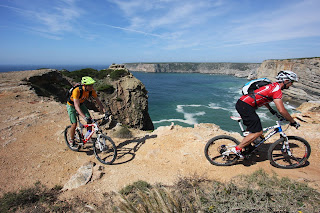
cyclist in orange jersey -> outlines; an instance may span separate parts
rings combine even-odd
[[[90,114],[87,108],[84,103],[91,96],[95,99],[98,105],[101,112],[106,113],[106,110],[97,96],[97,94],[93,87],[93,86],[96,81],[91,78],[92,77],[84,76],[86,77],[82,77],[81,83],[82,84],[77,87],[73,89],[71,96],[67,102],[67,109],[71,124],[72,124],[70,130],[71,139],[70,143],[74,144],[74,140],[75,130],[77,126],[77,113],[88,123],[92,123],[92,119]]]

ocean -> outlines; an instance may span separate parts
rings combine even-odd
[[[149,113],[154,124],[155,128],[162,126],[166,126],[172,123],[186,127],[191,127],[198,123],[214,123],[224,130],[231,131],[239,131],[240,129],[238,122],[231,120],[230,116],[239,116],[235,108],[235,104],[241,95],[241,87],[249,81],[243,78],[239,78],[228,75],[220,75],[185,73],[155,73],[133,72],[133,75],[140,80],[146,87],[148,91],[149,101]],[[274,125],[276,121],[265,107],[261,107],[257,112],[262,121],[263,127]],[[286,107],[292,109],[288,104]],[[271,103],[274,109],[276,107]]]
[[[146,87],[148,91],[149,101],[149,113],[155,127],[171,125],[171,123],[186,127],[192,127],[198,123],[213,123],[217,125],[222,129],[228,131],[239,131],[239,126],[237,122],[230,119],[230,116],[238,116],[235,106],[236,102],[241,95],[241,88],[249,80],[242,78],[227,75],[196,74],[194,73],[156,73],[132,72],[134,76],[140,80]],[[84,68],[93,68],[99,70],[104,69],[109,67],[109,65],[18,65],[14,66],[10,65],[0,65],[0,72],[4,72],[39,69],[40,68],[65,69],[72,71]],[[269,126],[275,124],[275,120],[266,108],[262,107],[257,111],[262,121],[263,127]],[[293,107],[286,105],[291,114]]]
[[[22,71],[29,70],[34,70],[42,68],[47,68],[60,70],[65,69],[69,71],[73,71],[86,68],[91,68],[99,70],[108,68],[110,65],[111,64],[103,65],[51,65],[44,64],[42,65],[34,65],[30,64],[32,65],[0,65],[0,72]]]

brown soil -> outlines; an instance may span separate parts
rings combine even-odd
[[[180,177],[196,175],[221,181],[227,181],[238,175],[251,173],[261,168],[270,174],[275,173],[281,177],[288,177],[303,182],[316,189],[320,190],[320,162],[319,153],[320,147],[319,109],[296,115],[304,121],[299,131],[291,128],[285,133],[289,135],[295,135],[305,138],[311,144],[312,152],[308,165],[302,168],[288,170],[272,167],[266,157],[266,150],[261,150],[261,156],[230,167],[219,167],[211,165],[204,156],[204,146],[209,139],[220,134],[229,134],[241,140],[239,133],[228,133],[221,130],[216,125],[206,124],[197,125],[193,128],[183,128],[179,126],[167,127],[162,127],[153,132],[133,131],[134,139],[113,138],[119,148],[118,158],[112,166],[103,165],[105,174],[99,179],[78,188],[64,192],[62,198],[80,197],[85,200],[92,201],[101,199],[104,192],[116,191],[137,180],[144,180],[150,183],[157,183],[172,184]],[[1,162],[0,173],[0,194],[32,186],[38,181],[50,187],[57,185],[63,186],[78,169],[86,162],[93,161],[99,166],[103,164],[98,162],[90,148],[75,152],[68,149],[64,141],[63,130],[69,123],[65,105],[56,102],[47,98],[39,97],[26,85],[21,80],[31,75],[34,71],[9,73],[0,74],[0,100],[2,107],[0,114],[0,158]]]

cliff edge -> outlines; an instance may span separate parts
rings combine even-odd
[[[177,63],[171,62],[173,63],[125,63],[125,67],[132,71],[148,72],[161,73],[175,72],[176,73],[196,73],[215,74],[230,75],[234,75],[238,77],[246,77],[257,70],[260,64],[256,63],[189,63],[175,62]]]

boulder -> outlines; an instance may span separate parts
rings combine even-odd
[[[94,163],[90,161],[86,163],[78,169],[77,173],[72,176],[69,180],[64,186],[62,190],[63,191],[69,190],[77,188],[86,184],[90,181],[91,178],[93,173],[93,169]]]

